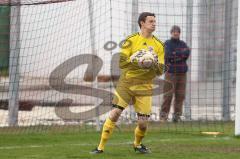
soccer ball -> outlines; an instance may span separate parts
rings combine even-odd
[[[144,53],[138,60],[138,65],[142,68],[150,68],[152,65],[154,61],[154,57],[152,53],[148,52]]]

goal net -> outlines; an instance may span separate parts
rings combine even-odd
[[[189,71],[187,73],[186,97],[183,106],[182,122],[178,126],[173,125],[176,129],[190,131],[196,128],[197,131],[207,130],[212,131],[223,131],[223,121],[233,121],[235,114],[235,97],[237,22],[238,0],[177,0],[135,0],[129,1],[123,0],[13,0],[0,0],[0,7],[0,118],[0,126],[5,127],[18,125],[23,126],[54,125],[73,125],[90,124],[100,126],[111,109],[111,101],[120,70],[118,66],[118,54],[121,50],[121,44],[127,36],[139,31],[137,20],[140,13],[146,11],[155,13],[157,25],[154,35],[164,42],[171,38],[170,29],[173,25],[181,26],[181,39],[186,42],[191,49],[191,54],[188,60]],[[159,122],[159,111],[163,102],[163,90],[153,97],[153,102],[151,122]],[[124,125],[133,123],[137,118],[131,105],[123,113],[119,122]],[[169,120],[166,124],[170,128],[173,109],[170,109]],[[163,81],[164,75],[157,80]],[[158,86],[161,90],[163,82]],[[187,123],[190,127],[183,128]]]

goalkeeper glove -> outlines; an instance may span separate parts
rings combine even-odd
[[[144,62],[140,59],[147,53],[146,51],[142,49],[142,50],[137,51],[137,52],[130,56],[130,61],[133,65],[138,67],[139,68],[145,68],[143,63],[141,62]]]
[[[160,63],[156,64],[155,64],[153,68],[157,75],[159,75],[159,76],[165,73],[168,69],[169,68],[165,65]]]
[[[137,63],[140,57],[142,57],[145,53],[145,51],[144,50],[140,50],[138,51],[132,55],[130,57],[130,62],[133,63]]]

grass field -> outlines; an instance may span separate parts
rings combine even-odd
[[[72,128],[57,129],[57,128],[47,130],[40,132],[35,129],[29,129],[23,133],[17,132],[15,133],[14,129],[10,130],[9,133],[0,133],[0,159],[156,159],[160,158],[169,159],[240,159],[240,138],[234,137],[233,134],[233,124],[226,123],[223,135],[214,136],[210,135],[203,135],[199,132],[178,132],[172,127],[168,127],[167,131],[164,131],[155,125],[150,126],[150,129],[143,143],[151,149],[152,153],[147,155],[135,154],[132,147],[133,135],[133,127],[122,128],[120,132],[117,128],[108,144],[104,154],[94,155],[89,154],[90,150],[96,147],[99,137],[99,132],[98,132]]]

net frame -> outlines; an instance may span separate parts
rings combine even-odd
[[[42,5],[47,4],[58,3],[67,2],[76,1],[74,0],[1,0],[0,2],[0,6],[15,6],[30,5]]]

